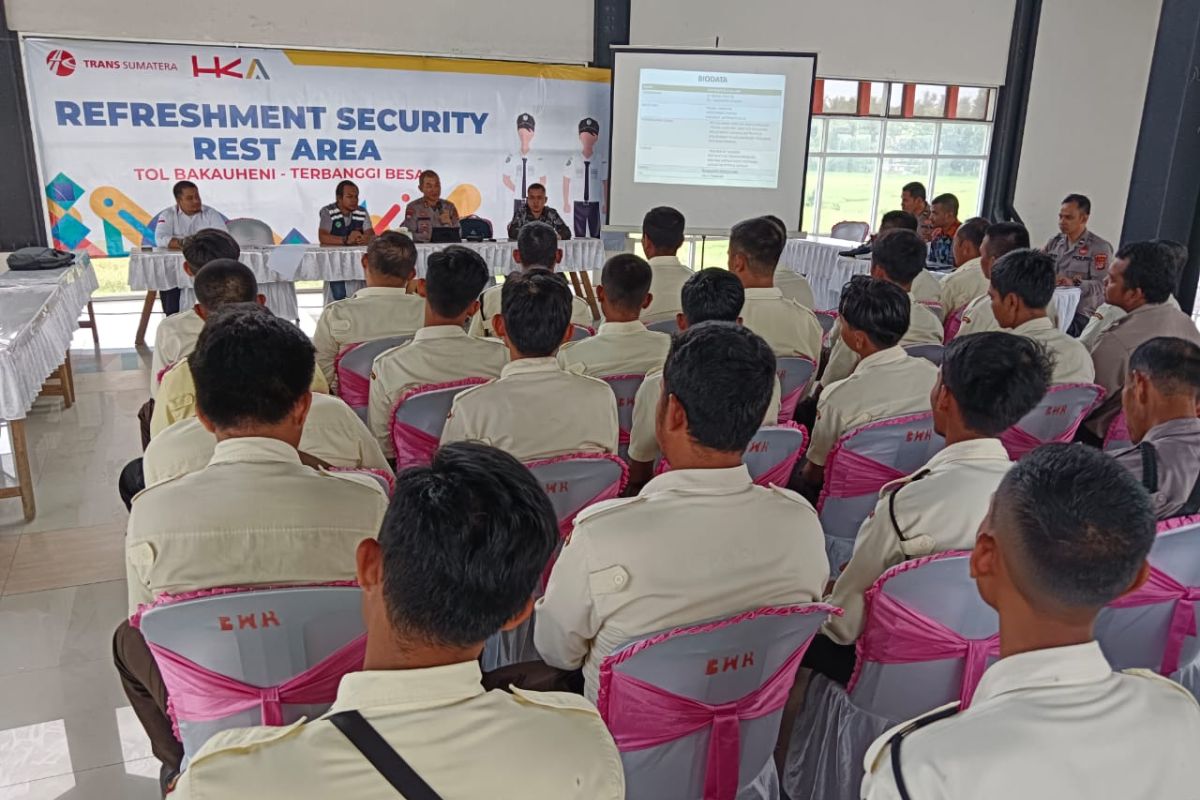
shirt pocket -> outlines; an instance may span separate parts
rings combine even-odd
[[[621,593],[629,587],[630,577],[626,569],[618,564],[601,570],[591,572],[588,577],[590,590],[593,596],[611,595]]]

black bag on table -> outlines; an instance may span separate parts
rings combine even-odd
[[[7,262],[9,269],[16,271],[51,270],[67,267],[74,264],[75,254],[46,247],[33,246],[22,248],[11,253],[8,257]]]

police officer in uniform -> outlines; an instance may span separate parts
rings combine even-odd
[[[359,190],[356,184],[348,180],[344,180],[337,184],[335,201],[321,208],[320,214],[318,241],[323,246],[367,245],[375,235],[371,221],[366,209],[359,205]],[[341,300],[347,296],[347,281],[332,281],[329,286],[331,296],[333,300]]]
[[[1113,250],[1112,245],[1086,228],[1092,206],[1088,197],[1078,194],[1071,194],[1064,199],[1059,214],[1059,233],[1047,242],[1043,250],[1056,259],[1058,286],[1075,286],[1081,289],[1080,303],[1068,332],[1075,337],[1083,330],[1092,314],[1104,300],[1104,275],[1112,260]]]
[[[599,136],[599,124],[594,118],[588,117],[581,120],[578,127],[581,152],[567,161],[563,184],[564,208],[571,208],[573,213],[574,231],[577,237],[599,237],[602,204],[606,204],[608,168],[607,158],[594,150]],[[577,193],[573,203],[571,191],[573,185]]]
[[[536,126],[535,118],[530,113],[522,113],[516,118],[517,134],[520,141],[520,148],[515,152],[509,153],[505,161],[503,182],[508,191],[513,194],[513,215],[519,214],[527,196],[529,186],[534,183],[545,184],[547,179],[542,158],[531,153],[531,143],[534,137]]]

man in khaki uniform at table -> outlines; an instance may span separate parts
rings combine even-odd
[[[508,348],[510,360],[497,379],[461,392],[453,402],[440,440],[444,444],[459,441],[478,441],[498,447],[524,462],[581,452],[617,453],[619,430],[615,395],[603,380],[561,370],[556,357],[559,347],[570,338],[571,291],[561,277],[541,268],[509,276],[502,288],[502,312],[492,321]]]
[[[360,540],[376,535],[388,498],[374,478],[326,473],[301,464],[297,449],[311,404],[311,383],[315,365],[313,346],[298,328],[257,305],[226,306],[206,324],[193,357],[200,422],[219,440],[210,464],[200,471],[149,488],[135,496],[124,545],[130,615],[159,596],[217,587],[317,583],[354,578],[353,549]],[[166,713],[167,697],[153,659],[140,633],[124,621],[114,635],[114,656],[129,702],[148,733],[155,756],[163,763],[163,779],[178,771],[183,754]]]
[[[946,551],[970,549],[998,484],[1011,467],[1010,458],[997,436],[1038,405],[1049,385],[1049,365],[1042,347],[1029,339],[1017,338],[996,331],[953,342],[947,349],[931,399],[935,432],[945,438],[946,446],[915,473],[884,486],[874,509],[861,526],[852,558],[836,581],[828,602],[846,610],[844,616],[830,619],[823,628],[825,639],[814,640],[813,660],[825,655],[822,672],[844,684],[848,680],[856,657],[852,646],[865,626],[864,594],[886,570],[904,561]]]
[[[774,275],[786,241],[782,227],[765,216],[739,222],[731,231],[728,254],[728,268],[745,286],[745,301],[742,311],[743,324],[763,338],[778,357],[806,357],[819,364],[823,331],[813,312],[798,302],[784,297],[782,291],[774,285]]]
[[[990,223],[984,218],[977,217],[969,219],[962,224],[955,235],[953,249],[956,269],[940,282],[940,302],[943,312],[943,320],[962,308],[974,298],[988,291],[988,279],[983,274],[981,263],[981,246]]]
[[[1110,243],[1096,235],[1087,228],[1091,207],[1090,199],[1080,194],[1070,194],[1063,200],[1059,214],[1059,232],[1047,242],[1043,250],[1056,260],[1058,286],[1076,286],[1081,289],[1081,299],[1068,332],[1076,336],[1082,331],[1091,315],[1104,300],[1104,274],[1112,264],[1113,249]]]
[[[574,531],[554,566],[544,595],[536,604],[535,645],[547,664],[563,669],[583,668],[586,697],[596,699],[599,664],[613,651],[644,634],[767,606],[811,602],[819,598],[829,574],[822,532],[814,508],[800,496],[783,488],[754,486],[741,455],[759,427],[769,402],[775,370],[774,356],[764,341],[740,325],[724,322],[704,322],[676,336],[666,363],[656,425],[659,444],[673,470],[652,479],[637,497],[604,502],[591,506],[576,517]],[[753,531],[754,546],[747,546],[746,534]]]
[[[362,259],[367,287],[357,291],[352,297],[332,302],[323,309],[313,336],[318,365],[330,387],[336,391],[337,381],[335,366],[337,354],[347,345],[414,333],[422,324],[424,316],[424,302],[418,295],[407,292],[416,275],[417,249],[411,238],[399,232],[388,231],[371,240]]]
[[[914,305],[900,287],[888,281],[857,274],[844,288],[839,309],[839,340],[854,353],[857,365],[851,375],[824,387],[817,404],[816,418],[803,472],[808,491],[818,492],[824,483],[824,465],[837,440],[850,430],[876,420],[929,410],[930,392],[937,379],[937,368],[927,359],[909,356],[900,346]]]
[[[598,294],[603,319],[595,336],[564,344],[558,354],[559,365],[564,369],[595,377],[625,374],[643,374],[661,368],[670,346],[670,335],[648,330],[639,319],[640,312],[653,301],[649,290],[652,280],[652,271],[646,261],[630,252],[611,257],[603,267]]]
[[[991,308],[991,299],[989,294],[991,270],[997,260],[1013,250],[1029,248],[1030,242],[1027,229],[1019,223],[1011,222],[1002,222],[990,225],[987,229],[981,248],[980,266],[982,273],[988,280],[988,285],[979,296],[970,301],[962,310],[960,327],[955,335],[960,336],[987,331],[995,331],[1000,329]]]
[[[1091,356],[1079,341],[1062,332],[1047,316],[1047,307],[1053,297],[1055,289],[1055,266],[1052,258],[1039,251],[1028,249],[1010,252],[992,267],[990,295],[995,318],[1002,329],[1038,342],[1047,349],[1052,365],[1051,384],[1091,384],[1096,376]]]
[[[1112,459],[1089,448],[1060,444],[1041,447],[1019,461],[1002,480],[971,554],[971,571],[983,600],[999,613],[999,659],[983,673],[967,710],[951,704],[893,728],[879,737],[866,753],[861,796],[867,800],[910,798],[970,798],[976,800],[1031,798],[1152,800],[1193,797],[1200,782],[1200,709],[1188,691],[1146,669],[1114,673],[1093,635],[1094,620],[1107,604],[1144,583],[1149,571],[1146,559],[1155,538],[1155,522],[1145,490]]]
[[[683,285],[694,273],[678,259],[677,254],[685,239],[685,219],[682,213],[668,205],[651,208],[644,217],[642,232],[642,247],[653,274],[650,290],[652,296],[651,303],[640,313],[641,322],[648,324],[673,320],[680,311],[680,293]]]
[[[1130,372],[1123,390],[1123,407],[1133,447],[1113,454],[1150,492],[1157,519],[1191,515],[1200,511],[1200,420],[1196,417],[1200,400],[1200,346],[1182,339],[1156,336],[1136,348],[1130,359]]]
[[[902,347],[907,345],[928,344],[941,345],[944,339],[944,329],[938,317],[928,308],[919,302],[912,292],[913,281],[925,271],[926,246],[915,233],[905,230],[895,230],[877,238],[873,246],[871,276],[894,284],[906,294],[910,304],[909,323],[898,344]],[[849,376],[859,363],[859,357],[840,336],[841,324],[840,318],[831,332],[830,339],[832,343],[828,364],[821,378],[821,385],[826,387]]]
[[[426,277],[417,282],[417,293],[424,298],[424,325],[409,342],[384,352],[376,358],[372,369],[368,421],[370,431],[388,457],[396,457],[390,431],[392,415],[400,395],[421,386],[449,383],[467,378],[498,378],[508,359],[507,349],[500,340],[471,337],[464,332],[465,322],[479,311],[479,295],[489,280],[489,271],[485,261],[476,251],[460,246],[452,246],[430,254],[427,260]]]
[[[1121,395],[1129,370],[1129,361],[1134,350],[1148,339],[1160,336],[1178,337],[1200,345],[1200,333],[1189,316],[1168,302],[1178,282],[1176,262],[1167,249],[1153,242],[1138,242],[1121,247],[1107,275],[1105,286],[1105,300],[1126,312],[1126,316],[1119,320],[1101,335],[1092,351],[1097,383],[1107,391],[1106,399],[1088,418],[1081,429],[1084,439],[1099,445],[1121,407]]]
[[[522,227],[518,235],[517,247],[513,252],[513,260],[522,272],[538,268],[554,272],[563,255],[557,234],[549,224],[538,222],[532,222]],[[493,318],[501,313],[501,284],[485,290],[480,297],[480,309],[472,318],[469,330],[470,335],[478,337],[499,337],[492,324]],[[572,294],[571,324],[590,329],[594,321],[590,305],[582,298]]]
[[[478,659],[486,639],[529,618],[532,593],[559,539],[553,511],[537,480],[510,456],[478,445],[457,444],[439,450],[431,465],[402,473],[377,542],[366,538],[357,549],[357,580],[362,589],[368,643],[363,670],[343,676],[331,711],[314,721],[287,726],[227,730],[214,735],[192,760],[172,797],[184,800],[207,798],[384,798],[415,797],[470,798],[508,797],[526,800],[622,800],[625,795],[621,757],[594,706],[576,694],[482,689]],[[391,784],[360,751],[358,729],[377,734],[382,752],[399,757],[433,794],[419,794],[407,783]]]

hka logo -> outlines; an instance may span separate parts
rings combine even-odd
[[[241,79],[270,80],[270,76],[259,58],[250,60],[248,68],[244,74],[238,70],[243,60],[239,58],[223,64],[218,56],[213,56],[211,68],[200,66],[199,57],[193,54],[191,58],[193,77],[200,77],[204,75],[210,75],[219,79],[223,77]]]
[[[48,55],[46,59],[46,63],[52,73],[58,76],[64,77],[72,74],[76,69],[76,62],[73,54],[65,50],[52,50]]]

